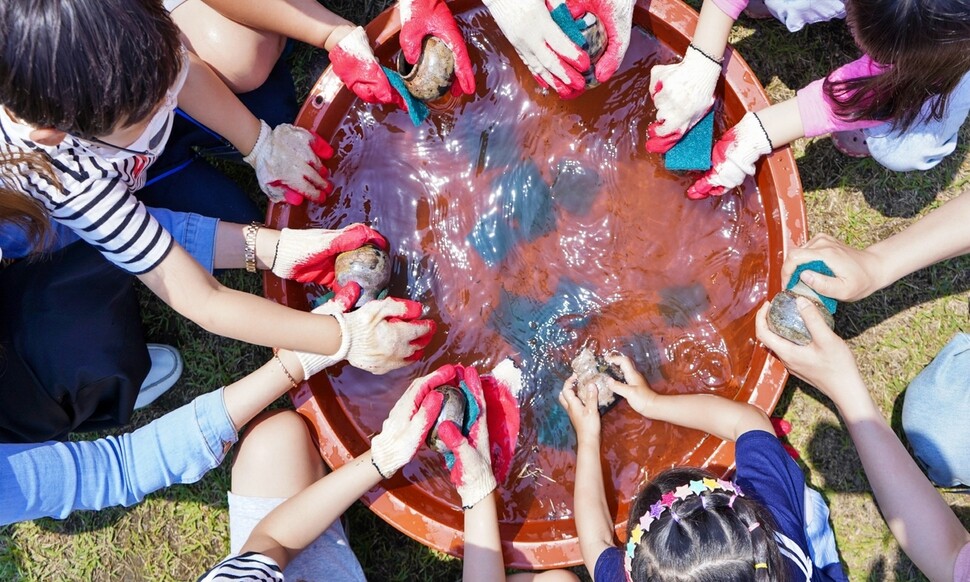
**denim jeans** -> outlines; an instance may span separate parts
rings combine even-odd
[[[80,509],[95,510],[118,505],[130,506],[140,501],[148,494],[176,483],[191,483],[197,481],[207,472],[220,464],[238,436],[223,402],[223,390],[219,389],[204,395],[135,431],[92,441],[70,442],[48,442],[37,444],[0,444],[0,525],[45,517],[66,518],[72,511]]]
[[[970,376],[970,334],[959,333],[947,344],[927,367],[914,378],[904,394],[902,421],[904,431],[916,458],[924,466],[931,481],[940,486],[970,485]]]

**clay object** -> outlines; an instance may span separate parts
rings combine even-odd
[[[799,345],[805,346],[811,342],[812,338],[798,310],[796,299],[800,296],[805,296],[818,308],[829,328],[834,330],[834,319],[832,315],[818,299],[809,295],[803,295],[788,290],[779,293],[772,299],[768,315],[768,326],[771,331]]]
[[[597,86],[599,83],[595,76],[595,65],[605,51],[608,41],[605,28],[599,20],[591,13],[587,13],[583,18],[587,28],[581,30],[587,44],[586,51],[590,60],[590,69],[584,72],[584,78],[588,89]]]
[[[365,245],[359,248],[339,254],[335,260],[335,281],[338,286],[343,286],[351,282],[357,282],[361,288],[361,294],[354,307],[359,307],[369,301],[377,298],[387,288],[391,273],[391,261],[387,252],[371,245]]]
[[[429,447],[441,455],[451,451],[438,436],[438,428],[442,422],[449,420],[455,423],[460,428],[464,425],[466,413],[466,397],[460,389],[450,385],[444,385],[433,389],[441,393],[443,397],[441,408],[437,418],[428,434],[426,442]]]
[[[433,101],[442,97],[448,92],[454,81],[455,62],[454,55],[444,42],[432,36],[428,36],[423,41],[421,53],[416,63],[412,66],[405,58],[403,52],[399,53],[397,59],[397,70],[409,92],[416,98],[425,101]]]
[[[571,361],[571,366],[577,377],[576,380],[577,394],[585,404],[594,386],[598,388],[598,394],[597,407],[601,415],[610,410],[618,401],[619,396],[611,390],[605,380],[609,377],[625,383],[625,379],[618,367],[609,363],[601,356],[594,354],[590,348],[586,347]]]

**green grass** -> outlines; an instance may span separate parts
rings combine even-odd
[[[136,507],[77,513],[65,521],[43,520],[0,528],[0,580],[185,580],[194,578],[228,552],[228,530],[225,494],[229,481],[228,462],[196,484],[158,492]],[[877,403],[899,430],[900,396],[907,383],[958,330],[968,330],[967,291],[970,287],[970,259],[960,257],[918,272],[858,303],[841,306],[836,318],[838,332],[848,340]],[[857,246],[865,246],[899,231],[962,190],[969,174],[966,127],[958,151],[933,171],[904,174],[891,173],[870,160],[853,160],[839,155],[827,139],[800,140],[794,146],[804,187],[811,234],[827,232]],[[843,560],[853,580],[923,580],[897,546],[877,511],[854,449],[830,402],[815,390],[794,379],[788,385],[776,412],[794,424],[790,442],[800,451],[808,480],[828,499]],[[752,21],[742,18],[732,38],[775,100],[790,98],[795,90],[858,53],[840,22],[813,26],[791,35],[774,21]],[[143,292],[144,318],[149,339],[179,346],[185,359],[185,373],[176,388],[149,410],[136,415],[133,425],[140,425],[206,391],[238,378],[269,357],[269,351],[207,334]],[[351,542],[370,580],[458,580],[461,563],[409,540],[357,503],[349,512]],[[335,10],[357,22],[367,22],[387,3],[342,0],[331,4]],[[298,85],[305,92],[313,81],[307,73],[318,53],[303,46],[293,56]],[[226,285],[259,294],[259,278],[238,272],[220,276]],[[970,525],[970,496],[948,495],[947,500],[966,523]],[[252,187],[252,177],[244,172],[238,176]]]

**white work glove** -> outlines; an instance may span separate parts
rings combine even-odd
[[[341,349],[351,366],[380,375],[404,366],[423,357],[423,349],[431,340],[436,329],[435,321],[417,318],[422,314],[422,304],[415,301],[389,297],[384,299],[370,301],[355,311],[343,315],[334,314],[340,323],[346,348],[342,344]],[[350,282],[348,286],[359,288],[358,283]]]
[[[632,27],[632,17],[635,1],[631,0],[565,0],[571,13],[575,17],[590,13],[596,16],[597,20],[602,23],[607,37],[606,49],[595,65],[595,77],[598,82],[605,83],[616,71],[622,62],[629,45]]]
[[[568,38],[555,22],[543,0],[483,0],[499,27],[542,87],[552,87],[562,98],[572,98],[581,94],[586,88],[583,73],[590,68],[589,56]]]
[[[438,424],[437,435],[455,457],[450,467],[450,479],[455,486],[460,497],[464,509],[470,508],[494,491],[497,485],[491,464],[490,443],[488,431],[486,405],[481,382],[474,368],[469,367],[462,370],[462,381],[477,402],[479,409],[479,416],[470,427],[468,437],[463,436],[460,428],[451,419]]]
[[[342,315],[356,303],[360,293],[360,286],[354,283],[346,286],[338,292],[327,302],[311,311],[315,314],[328,315],[333,315],[340,327],[342,336],[341,344],[336,353],[330,356],[298,351],[294,352],[303,368],[305,379],[309,379],[314,374],[345,359],[350,345],[346,331],[344,319]]]
[[[646,151],[653,153],[665,153],[679,141],[687,131],[703,118],[713,105],[715,87],[722,70],[722,65],[690,44],[681,63],[666,65],[656,65],[651,69],[649,91],[657,110],[656,121],[649,125],[647,132]]]
[[[284,201],[294,205],[300,205],[306,197],[315,202],[320,202],[332,191],[333,186],[329,181],[329,172],[320,160],[330,158],[333,153],[332,147],[321,137],[304,129],[288,124],[281,124],[271,130],[265,121],[260,120],[260,132],[252,151],[242,159],[256,170],[256,176],[261,189],[275,204]]]
[[[339,230],[319,229],[293,229],[285,228],[281,231],[271,270],[278,277],[305,283],[316,283],[330,287],[335,279],[334,269],[336,257],[341,253],[357,249],[369,244],[387,251],[388,245],[386,239],[377,231],[363,224],[356,223]]]
[[[440,386],[454,383],[455,373],[455,366],[445,365],[428,375],[414,380],[395,404],[383,424],[381,432],[373,437],[371,443],[372,462],[383,478],[389,478],[412,459],[437,419],[442,404],[443,394],[433,389]]]
[[[740,185],[747,176],[753,176],[755,172],[755,162],[762,156],[771,152],[773,148],[766,131],[757,115],[753,112],[747,112],[739,123],[725,133],[723,137],[715,144],[712,154],[713,167],[687,190],[687,196],[691,199],[701,199],[711,196],[719,196],[727,191]]]

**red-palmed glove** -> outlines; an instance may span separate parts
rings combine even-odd
[[[342,320],[336,316],[347,312],[356,302],[360,294],[360,286],[355,283],[350,283],[339,291],[327,302],[314,309],[311,313],[323,315],[333,315],[337,320],[339,324]],[[308,379],[314,374],[343,360],[346,356],[346,342],[342,342],[336,353],[332,355],[324,355],[298,351],[294,352],[302,366],[304,371],[304,378]]]
[[[271,130],[265,121],[260,120],[260,132],[252,151],[242,159],[255,169],[258,182],[264,193],[275,203],[284,201],[298,206],[306,198],[320,203],[334,188],[329,181],[329,170],[320,162],[333,156],[333,149],[323,138],[302,128],[283,123]]]
[[[329,56],[334,72],[349,89],[365,102],[393,104],[406,109],[406,105],[402,97],[394,90],[376,58],[363,28],[358,26],[348,34],[330,51]]]
[[[579,18],[588,12],[594,14],[599,22],[603,24],[607,37],[607,44],[606,49],[595,65],[595,78],[601,83],[605,82],[614,74],[621,64],[629,45],[632,27],[632,15],[635,2],[631,0],[565,0],[574,18]]]
[[[551,87],[563,98],[576,98],[585,91],[585,80],[582,74],[590,68],[589,56],[568,38],[552,18],[549,8],[543,0],[482,0],[503,33],[536,79],[544,87]]]
[[[656,65],[651,69],[649,91],[657,110],[656,121],[650,124],[647,131],[646,151],[654,153],[665,153],[679,141],[687,131],[703,118],[714,104],[714,90],[722,69],[720,64],[690,44],[681,63],[666,65]]]
[[[420,56],[424,37],[433,36],[441,40],[453,53],[455,60],[455,73],[458,83],[453,88],[453,94],[473,94],[475,90],[475,77],[465,42],[451,12],[443,0],[400,0],[400,8],[402,24],[399,39],[400,45],[406,61],[414,66]]]
[[[438,435],[454,456],[454,463],[450,470],[450,478],[460,496],[463,508],[468,509],[484,498],[496,488],[497,484],[492,470],[486,405],[480,380],[474,368],[459,369],[459,375],[478,405],[480,412],[479,416],[471,426],[467,437],[461,434],[461,427],[449,420],[438,425]]]
[[[739,123],[725,133],[723,137],[715,144],[712,154],[713,167],[687,190],[687,196],[691,199],[701,199],[711,196],[719,196],[741,184],[747,176],[753,176],[755,172],[755,162],[762,156],[772,152],[772,145],[760,120],[754,112],[748,112]]]
[[[415,301],[393,298],[369,301],[357,310],[343,315],[335,315],[341,325],[346,358],[352,366],[376,374],[383,374],[423,358],[423,350],[431,340],[436,329],[435,321],[419,318],[422,312],[422,304]]]
[[[453,384],[456,374],[454,366],[445,365],[430,374],[414,380],[392,408],[387,418],[383,423],[381,432],[373,437],[371,442],[372,462],[382,477],[389,478],[412,459],[427,436],[441,409],[443,394],[433,389],[446,384]]]
[[[281,231],[271,270],[278,277],[305,283],[316,283],[330,287],[334,280],[334,266],[337,254],[356,249],[368,244],[387,250],[388,244],[385,238],[377,231],[363,224],[355,223],[339,230],[317,229],[293,229],[285,228]]]

